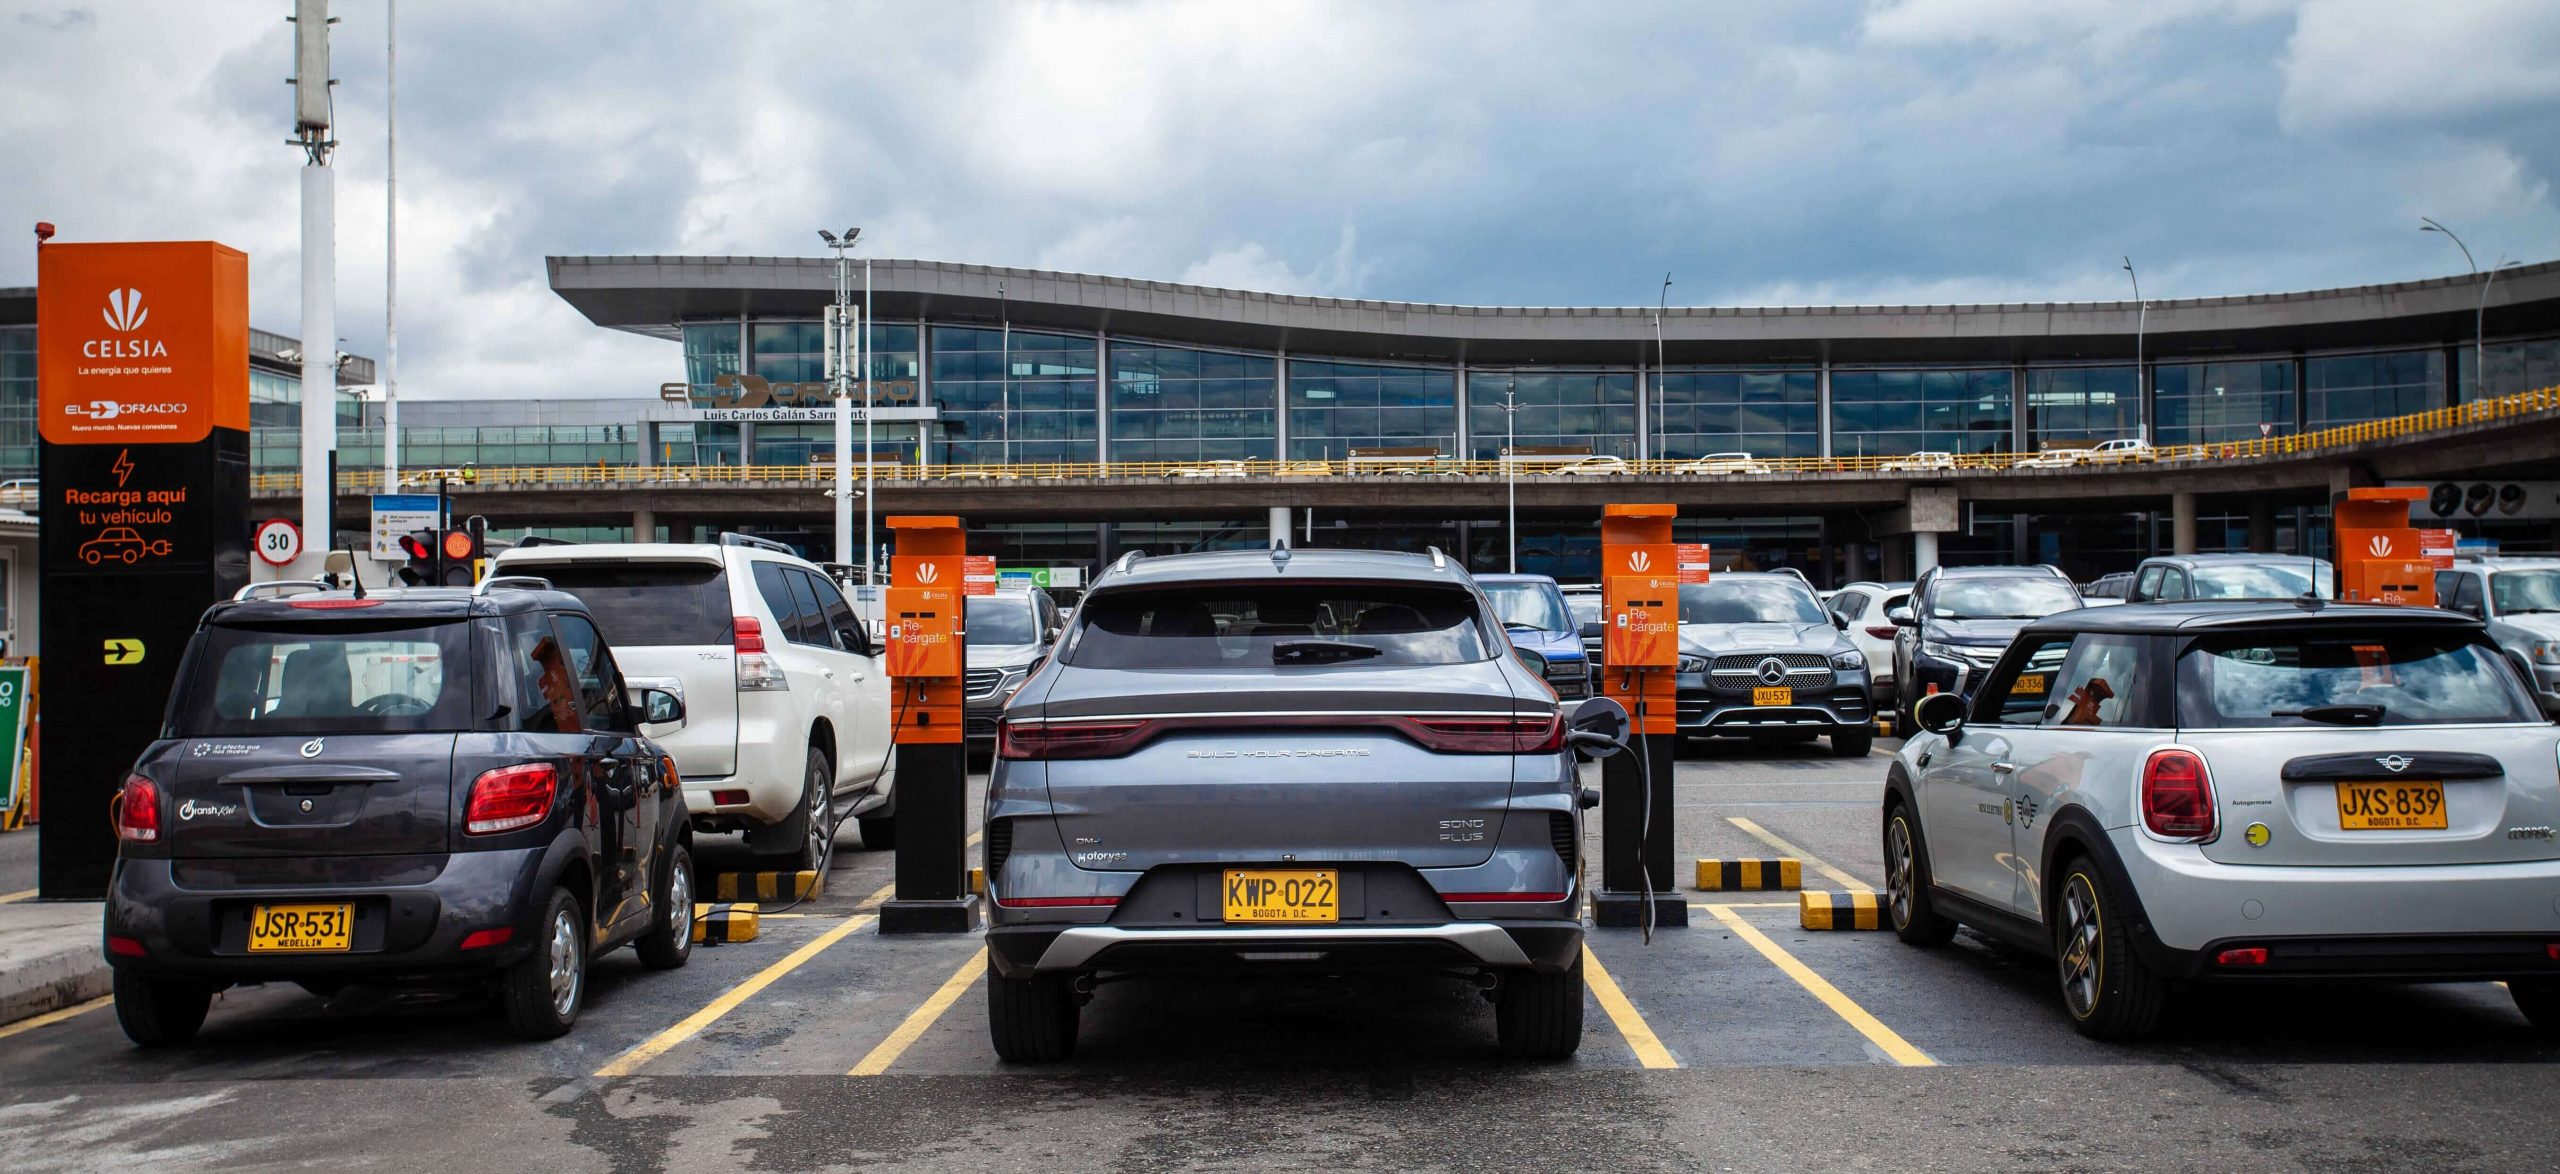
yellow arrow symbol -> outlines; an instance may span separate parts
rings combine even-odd
[[[106,638],[104,642],[104,665],[117,666],[135,664],[143,660],[145,653],[143,641],[133,638]]]

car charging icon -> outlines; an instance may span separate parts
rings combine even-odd
[[[324,739],[314,738],[302,744],[299,749],[300,756],[306,759],[316,758],[325,751]]]

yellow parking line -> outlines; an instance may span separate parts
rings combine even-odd
[[[1586,982],[1594,997],[1631,1048],[1642,1067],[1649,1069],[1677,1069],[1679,1065],[1587,945],[1583,952]]]
[[[1788,902],[1737,902],[1721,903],[1722,907],[1736,909],[1798,909],[1801,902],[1795,901]],[[1694,910],[1712,910],[1717,904],[1699,903],[1690,903],[1688,907]]]
[[[1716,904],[1708,907],[1716,918],[1901,1066],[1937,1066],[1938,1062],[1890,1029],[1728,907]]]
[[[972,986],[987,968],[987,948],[981,947],[885,1039],[862,1058],[848,1076],[873,1076],[882,1074]]]
[[[12,903],[30,899],[38,895],[39,889],[28,889],[0,895],[0,904]]]
[[[5,1038],[43,1027],[111,1005],[114,997],[109,995],[14,1022],[0,1027],[0,1038]]]
[[[874,914],[858,913],[721,995],[684,1020],[623,1053],[593,1074],[601,1079],[626,1076],[695,1035],[762,990],[846,936],[877,920]]]
[[[1750,819],[1736,816],[1727,816],[1728,822],[1783,853],[1798,857],[1808,866],[1846,888],[1858,891],[1873,891],[1872,887],[1770,832]]]

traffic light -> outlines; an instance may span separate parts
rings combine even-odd
[[[479,556],[480,543],[476,535],[464,528],[443,531],[440,537],[443,556],[441,581],[444,586],[471,587],[475,582],[474,566]]]
[[[435,575],[437,534],[431,530],[420,530],[399,537],[397,541],[406,561],[397,574],[403,585],[420,586],[433,583]]]

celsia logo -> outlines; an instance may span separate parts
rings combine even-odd
[[[2370,540],[2369,545],[2370,552],[2373,556],[2382,557],[2388,556],[2392,551],[2392,543],[2389,537],[2384,535],[2376,535]]]
[[[149,311],[142,304],[142,296],[137,289],[128,288],[120,290],[111,290],[108,296],[108,304],[102,314],[110,328],[123,333],[129,333],[139,328],[148,319]]]
[[[1628,569],[1632,572],[1641,573],[1649,570],[1650,566],[1649,552],[1639,550],[1630,553],[1628,560]]]
[[[918,568],[917,578],[920,583],[930,584],[938,580],[938,568],[936,564],[927,563]]]

